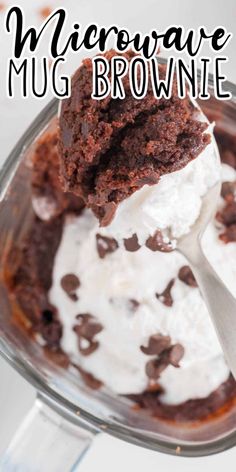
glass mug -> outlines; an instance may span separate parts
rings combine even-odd
[[[35,404],[20,427],[0,462],[3,472],[24,471],[34,472],[44,470],[45,464],[50,472],[62,472],[74,470],[81,457],[88,448],[96,434],[104,431],[118,438],[137,445],[165,453],[193,457],[214,454],[236,445],[236,404],[210,421],[191,424],[165,422],[151,417],[144,411],[135,411],[129,400],[114,394],[104,388],[98,391],[92,390],[85,385],[80,377],[65,369],[61,368],[46,357],[40,345],[13,321],[11,299],[3,281],[4,266],[11,243],[20,240],[31,214],[30,169],[25,163],[30,158],[31,146],[37,136],[54,123],[58,107],[58,101],[53,99],[39,115],[12,151],[0,173],[0,245],[1,271],[0,288],[1,292],[0,313],[0,347],[1,355],[26,379],[36,388],[37,394]],[[236,135],[236,85],[226,82],[225,89],[231,91],[233,98],[225,103],[212,98],[202,104],[219,117],[221,127]],[[209,77],[210,84],[209,92],[213,91],[213,78]]]

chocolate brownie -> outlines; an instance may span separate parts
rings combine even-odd
[[[161,175],[178,170],[185,166],[188,162],[197,157],[210,141],[210,136],[204,132],[208,125],[197,120],[196,110],[188,98],[182,100],[178,98],[176,77],[173,82],[172,95],[170,99],[161,98],[157,100],[153,95],[150,76],[147,94],[142,100],[134,99],[130,91],[128,75],[124,78],[123,83],[126,95],[124,99],[113,99],[109,96],[99,101],[91,98],[92,88],[92,59],[86,59],[74,75],[72,79],[72,92],[70,98],[63,100],[59,124],[60,131],[59,146],[62,182],[65,190],[82,197],[86,205],[91,208],[99,219],[102,225],[107,225],[114,215],[117,204],[137,190],[146,184],[152,185],[157,183]],[[164,65],[159,65],[159,71],[160,79],[164,79],[166,70]],[[109,63],[116,53],[112,50],[104,54]],[[134,53],[130,51],[123,54],[129,61],[134,57]]]

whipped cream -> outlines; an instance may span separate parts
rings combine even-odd
[[[205,132],[211,134],[211,141],[201,153],[194,160],[190,162],[181,170],[168,174],[162,175],[159,182],[153,186],[146,185],[121,202],[119,204],[114,217],[110,224],[106,227],[101,229],[101,234],[115,238],[122,245],[123,239],[129,238],[136,234],[140,245],[144,245],[148,237],[153,235],[157,229],[161,230],[164,238],[173,240],[189,232],[190,228],[197,219],[200,213],[202,202],[202,197],[207,193],[208,189],[215,185],[220,179],[221,165],[218,150],[213,133],[213,125],[209,124],[208,128]],[[194,100],[193,104],[196,108],[196,119],[208,123],[207,119]]]
[[[177,278],[178,271],[186,262],[182,255],[174,251],[170,253],[152,252],[144,246],[134,253],[127,252],[120,246],[117,250],[101,259],[98,253],[96,243],[96,234],[101,232],[96,219],[90,210],[85,210],[80,217],[67,216],[61,242],[55,258],[53,273],[53,283],[49,295],[51,303],[56,306],[63,325],[62,347],[72,359],[118,394],[140,393],[148,386],[148,379],[145,372],[146,363],[153,357],[144,354],[140,349],[141,345],[147,345],[150,336],[159,333],[170,336],[172,343],[181,343],[186,351],[177,369],[169,365],[162,373],[158,381],[166,391],[162,396],[162,401],[171,404],[178,404],[189,399],[206,397],[228,378],[229,371],[205,305],[198,288],[191,288]],[[236,244],[223,245],[218,238],[217,228],[211,222],[204,236],[203,244],[204,250],[215,269],[231,291],[236,297]],[[96,336],[99,346],[91,355],[84,356],[79,352],[77,336],[72,328],[77,324],[76,315],[90,313],[102,324],[103,328]],[[81,284],[77,291],[78,301],[72,301],[61,287],[61,278],[69,273],[75,273],[79,278]],[[171,292],[173,299],[173,305],[167,308],[155,295],[162,292],[173,277],[175,282]],[[236,171],[223,164],[223,180],[236,180]],[[197,184],[192,173],[185,168],[181,172],[189,176],[192,190]],[[130,300],[136,300],[139,304],[134,311]],[[185,212],[188,198],[185,202]]]

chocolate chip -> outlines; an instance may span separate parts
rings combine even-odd
[[[114,202],[110,202],[106,204],[105,204],[103,208],[104,215],[100,220],[100,226],[103,227],[108,226],[111,222],[115,214],[117,206]]]
[[[223,182],[221,190],[221,195],[224,200],[228,203],[232,203],[236,198],[236,183],[235,181],[233,182]]]
[[[236,224],[232,224],[234,225],[231,225],[225,229],[224,233],[220,234],[219,237],[220,240],[225,243],[236,242]]]
[[[88,314],[80,314],[75,318],[80,322],[74,327],[74,331],[80,336],[87,340],[90,340],[103,329],[102,325],[98,322],[96,320],[92,315]]]
[[[165,369],[170,365],[174,366],[175,368],[179,368],[179,362],[182,358],[184,354],[184,348],[181,344],[177,343],[177,344],[173,345],[162,351],[158,357],[147,362],[145,369],[147,376],[152,379],[156,380]]]
[[[134,252],[140,249],[141,246],[139,245],[138,240],[137,234],[134,233],[132,236],[132,237],[124,239],[124,245],[126,250],[130,252]]]
[[[153,251],[170,252],[174,249],[171,241],[167,242],[164,241],[163,236],[160,230],[158,230],[153,234],[155,235],[151,236],[147,239],[145,244],[147,248],[148,248]]]
[[[161,334],[158,334],[150,336],[147,347],[143,346],[140,347],[141,351],[145,354],[150,355],[157,355],[161,354],[164,350],[168,349],[171,345],[171,339],[169,336],[165,336]]]
[[[73,301],[77,301],[78,299],[78,297],[75,291],[79,288],[80,284],[80,280],[79,279],[75,274],[71,273],[64,275],[61,280],[61,286],[63,289],[67,294]]]
[[[136,311],[140,305],[140,301],[139,303],[136,299],[129,299],[129,306],[130,306],[132,311]]]
[[[221,211],[217,212],[216,217],[217,220],[227,226],[231,225],[236,223],[236,202],[231,202],[233,203],[228,203]]]
[[[173,279],[171,279],[171,280],[168,284],[164,291],[160,294],[156,293],[156,297],[165,305],[169,307],[171,307],[173,304],[173,299],[171,294],[171,290],[174,284],[175,280]]]
[[[151,359],[151,360],[147,362],[145,369],[146,374],[150,379],[154,379],[155,380],[159,378],[161,373],[166,369],[169,364],[169,362],[167,358],[159,358],[157,359]]]
[[[98,333],[102,331],[103,328],[101,324],[97,322],[93,316],[89,314],[80,314],[76,317],[79,323],[73,327],[73,331],[74,330],[78,337],[78,344],[79,350],[82,354],[86,356],[92,354],[99,346],[99,342],[93,339]]]
[[[190,267],[186,265],[182,267],[181,267],[178,274],[178,277],[182,282],[191,287],[196,287],[198,286],[196,280]]]
[[[170,348],[168,357],[170,364],[174,366],[175,367],[179,367],[179,362],[182,358],[184,355],[184,347],[179,343],[177,343]]]
[[[97,250],[100,258],[103,259],[107,254],[112,253],[118,249],[118,245],[117,241],[113,238],[106,237],[99,234],[96,234],[96,236]]]

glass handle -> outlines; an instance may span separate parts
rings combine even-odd
[[[41,398],[37,397],[36,401],[17,431],[14,436],[8,448],[0,460],[0,470],[6,472],[40,472],[44,471],[57,472],[76,472],[77,468],[82,457],[88,449],[92,441],[95,434],[77,426],[65,419],[45,404]]]

